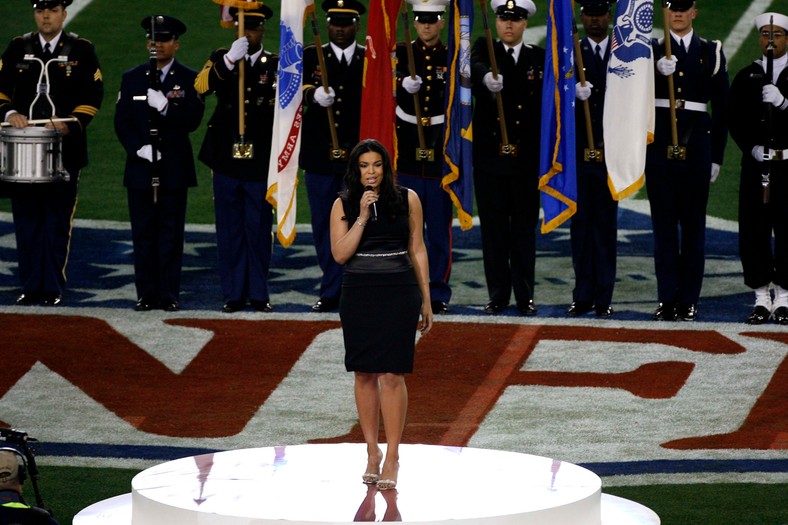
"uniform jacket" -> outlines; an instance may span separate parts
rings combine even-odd
[[[585,72],[586,80],[593,85],[591,95],[588,100],[591,118],[593,135],[596,150],[604,148],[603,125],[603,120],[606,84],[606,70],[610,55],[610,39],[601,64],[596,61],[594,48],[595,42],[586,37],[581,40],[580,46]],[[584,150],[589,147],[587,138],[584,106],[583,102],[576,100],[576,144],[578,160],[583,162]]]
[[[55,115],[61,118],[76,117],[79,121],[67,123],[69,134],[64,136],[62,155],[64,166],[70,173],[75,173],[88,164],[88,156],[85,130],[99,110],[103,97],[103,84],[102,75],[93,44],[75,34],[62,32],[53,55],[58,55],[67,52],[67,62],[51,63],[49,67],[50,96],[55,105]],[[44,56],[38,33],[30,33],[13,39],[4,53],[0,65],[0,117],[4,120],[7,112],[13,109],[31,119],[52,117],[51,108],[43,96],[39,98],[30,116],[30,106],[36,95],[41,66],[38,62],[24,60],[24,55],[29,52],[40,58]]]
[[[353,59],[344,72],[329,43],[322,46],[327,71],[328,85],[334,89],[336,97],[333,106],[324,108],[314,101],[315,88],[322,87],[323,72],[320,68],[317,55],[317,50],[313,45],[304,50],[303,68],[304,88],[304,108],[302,138],[302,146],[299,158],[299,166],[308,172],[331,175],[344,175],[347,162],[330,161],[330,152],[332,145],[327,112],[333,110],[339,145],[349,153],[359,140],[362,88],[365,48],[357,45]]]
[[[214,171],[245,181],[266,181],[268,173],[276,98],[276,88],[278,59],[276,55],[263,51],[253,65],[245,67],[245,142],[253,144],[253,159],[233,159],[233,145],[239,141],[238,108],[238,66],[229,71],[223,58],[229,49],[219,49],[214,52],[197,77],[194,85],[199,95],[215,93],[217,100],[216,108],[208,124],[206,134],[198,158]]]
[[[761,166],[752,156],[751,151],[755,146],[767,144],[771,135],[774,150],[788,149],[788,111],[781,111],[775,107],[771,106],[771,133],[767,129],[767,106],[762,102],[762,88],[766,84],[765,71],[761,59],[742,69],[735,77],[731,87],[731,99],[737,101],[730,106],[729,123],[731,136],[742,151],[742,167],[745,171],[760,174]],[[776,85],[784,96],[788,96],[788,67],[779,74]],[[772,162],[772,167],[781,167],[783,172],[788,171],[788,160]]]
[[[700,38],[697,34],[693,34],[689,50],[685,52],[681,50],[677,41],[672,38],[671,49],[673,54],[677,59],[677,67],[673,76],[676,99],[711,105],[711,116],[706,112],[677,109],[677,121],[679,145],[687,145],[687,161],[697,157],[697,149],[705,147],[704,143],[710,140],[711,161],[722,165],[727,138],[727,121],[726,116],[729,94],[729,81],[726,62],[721,43]],[[669,108],[656,108],[655,141],[652,145],[656,159],[666,159],[667,146],[671,143],[670,117]],[[669,99],[668,78],[657,72],[655,76],[655,95],[657,99]],[[654,64],[665,55],[664,39],[656,40],[652,41],[654,52]]]
[[[412,43],[414,58],[415,73],[423,79],[419,94],[421,117],[435,117],[444,115],[446,77],[448,68],[448,56],[447,47],[440,42],[434,46],[428,47],[418,38]],[[431,162],[416,161],[415,153],[419,145],[417,125],[406,121],[398,117],[396,121],[398,146],[397,171],[407,174],[436,178],[442,178],[444,123],[429,124],[423,127],[426,148],[435,150],[435,160]],[[397,45],[397,103],[399,110],[411,117],[415,118],[414,95],[407,92],[402,86],[402,80],[410,75],[406,45],[402,43]]]
[[[540,139],[541,105],[545,50],[536,46],[526,45],[522,46],[517,64],[513,64],[501,41],[494,42],[494,50],[499,72],[503,77],[503,104],[509,142],[519,147],[518,156],[512,157],[499,155],[499,146],[502,142],[496,96],[487,89],[482,80],[486,73],[491,71],[487,45],[484,38],[478,38],[473,46],[471,58],[472,88],[475,99],[473,123],[474,137],[473,146],[474,166],[483,166],[486,171],[512,175],[520,174],[525,170],[534,174],[538,172]]]
[[[186,188],[197,184],[194,158],[189,133],[197,129],[203,117],[204,103],[193,87],[197,72],[175,60],[160,87],[168,100],[166,115],[161,115],[154,109],[150,108],[145,100],[134,100],[135,96],[145,96],[150,85],[150,63],[145,63],[123,74],[114,120],[115,130],[127,154],[124,181],[126,187],[140,189],[151,188],[152,163],[137,156],[137,151],[143,146],[150,143],[151,117],[157,120],[153,124],[158,130],[160,139],[157,146],[162,156],[157,163],[158,174],[162,188]]]

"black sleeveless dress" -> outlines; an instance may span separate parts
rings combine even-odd
[[[410,373],[413,369],[416,336],[421,308],[421,298],[414,270],[408,252],[410,234],[407,201],[407,189],[400,188],[405,206],[404,214],[393,216],[390,210],[380,205],[378,212],[378,220],[367,222],[355,255],[345,264],[339,308],[345,347],[345,365],[347,370],[371,373]],[[348,222],[353,225],[357,217],[347,215],[347,204],[343,201]]]

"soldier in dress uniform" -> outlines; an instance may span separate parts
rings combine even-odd
[[[755,308],[745,321],[749,324],[763,324],[772,316],[778,324],[788,324],[788,217],[785,212],[788,207],[788,95],[788,55],[785,50],[788,43],[788,16],[770,11],[755,17],[755,26],[759,33],[759,43],[763,56],[740,71],[734,78],[731,89],[730,123],[731,136],[742,151],[739,197],[739,244],[745,284],[755,291]],[[767,54],[771,38],[773,42],[772,77],[767,76],[768,59]],[[764,202],[764,174],[768,174],[769,202]],[[774,302],[769,288],[774,283]]]
[[[23,292],[16,301],[20,305],[42,304],[53,307],[61,302],[66,283],[66,268],[71,237],[71,222],[75,212],[80,171],[88,163],[86,128],[98,112],[103,98],[103,84],[102,75],[93,44],[75,34],[63,31],[67,9],[73,0],[31,0],[38,31],[14,38],[0,59],[0,118],[15,128],[29,127],[29,120],[49,118],[73,118],[77,120],[66,122],[60,121],[47,123],[46,128],[55,128],[62,136],[62,162],[69,179],[65,180],[13,188],[12,207],[16,237],[19,274]],[[25,59],[25,55],[32,55],[45,63],[54,57],[65,56],[65,60],[51,63],[49,67],[49,97],[54,105],[54,111],[46,97],[39,95],[40,62]],[[38,100],[31,110],[31,104],[38,95]]]
[[[723,159],[727,138],[726,114],[729,92],[728,72],[721,42],[702,39],[693,31],[693,21],[698,13],[693,0],[671,0],[668,4],[672,59],[666,58],[664,38],[653,42],[655,64],[656,126],[653,143],[647,148],[646,181],[654,235],[654,252],[659,304],[654,314],[654,320],[695,320],[704,272],[706,210],[710,183],[717,179]],[[671,129],[668,78],[671,74],[674,81],[678,144],[674,147]],[[707,111],[707,103],[711,103],[711,116]]]
[[[224,301],[222,312],[231,313],[244,309],[248,302],[256,312],[272,312],[267,282],[273,246],[273,209],[266,199],[268,173],[276,95],[278,57],[261,48],[265,21],[273,16],[273,11],[264,4],[255,9],[245,10],[244,23],[245,35],[235,40],[229,49],[221,48],[214,51],[196,79],[195,88],[200,95],[215,93],[218,104],[210,120],[198,158],[212,170],[217,238],[218,264]],[[245,136],[239,137],[239,64],[245,60],[244,75]],[[231,13],[237,22],[237,8],[230,8]],[[245,154],[250,144],[251,155]]]
[[[580,17],[586,36],[580,41],[580,45],[587,83],[583,87],[578,80],[576,87],[576,123],[577,173],[577,211],[571,220],[570,229],[575,285],[573,292],[573,301],[567,311],[568,316],[579,316],[594,311],[597,317],[608,318],[614,313],[611,305],[616,276],[616,251],[618,202],[612,198],[607,179],[607,169],[604,159],[603,119],[607,69],[610,53],[609,23],[611,2],[607,0],[586,0],[581,2]],[[583,103],[588,100],[594,144],[589,145]]]
[[[451,271],[452,221],[453,216],[451,197],[441,186],[443,171],[443,148],[445,89],[448,66],[448,48],[440,41],[440,33],[445,24],[444,13],[449,0],[407,0],[413,7],[414,26],[418,36],[412,43],[416,79],[411,78],[406,44],[402,43],[397,45],[397,89],[396,128],[398,147],[397,173],[398,183],[415,191],[421,201],[424,214],[425,236],[429,262],[431,306],[434,314],[446,313],[451,296],[449,281]],[[418,95],[425,143],[421,159],[416,156],[420,150],[414,94]],[[427,158],[428,152],[432,152],[432,158]]]
[[[204,102],[193,87],[197,72],[176,60],[175,56],[180,46],[179,36],[187,31],[184,23],[173,17],[160,15],[144,18],[140,23],[146,34],[148,48],[155,45],[157,77],[151,80],[151,61],[146,62],[124,73],[117,102],[114,122],[117,135],[127,153],[124,181],[127,192],[134,253],[135,281],[138,299],[134,310],[145,311],[155,308],[171,311],[178,310],[188,188],[197,185],[195,165],[189,134],[198,128],[204,113]],[[152,128],[158,132],[155,148],[157,159],[153,160]],[[154,191],[154,176],[159,184]]]
[[[487,44],[483,36],[474,43],[471,55],[472,88],[475,98],[473,156],[475,191],[481,228],[484,268],[490,301],[485,307],[486,312],[496,314],[507,308],[513,290],[518,310],[522,315],[531,316],[538,313],[534,302],[536,235],[540,204],[538,187],[541,104],[545,49],[522,42],[529,17],[537,11],[532,0],[492,0],[491,6],[496,16],[495,23],[498,39],[493,45],[499,73],[497,79],[492,73]],[[496,99],[499,92],[502,97],[509,144],[504,146]]]
[[[339,155],[334,151],[330,129],[329,111],[333,116],[339,149],[347,154],[359,141],[360,119],[365,48],[355,42],[360,16],[366,12],[365,6],[357,0],[324,0],[320,6],[326,11],[329,42],[322,46],[326,71],[321,70],[316,49],[313,45],[304,50],[303,68],[304,88],[303,96],[304,106],[302,137],[299,165],[303,170],[311,213],[312,231],[319,266],[322,274],[318,301],[311,307],[313,312],[328,312],[338,308],[343,268],[332,258],[330,240],[330,212],[337,195],[344,189],[343,178],[347,165],[346,156]],[[327,79],[329,87],[328,92],[323,88],[323,78]]]

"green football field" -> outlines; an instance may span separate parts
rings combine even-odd
[[[129,2],[94,0],[71,20],[67,28],[95,42],[104,75],[105,95],[103,107],[89,129],[90,164],[83,172],[77,218],[127,221],[126,193],[122,185],[124,153],[113,131],[114,102],[123,72],[147,60],[148,55],[140,20],[149,14],[169,14],[182,19],[188,26],[178,59],[196,69],[200,68],[212,49],[230,45],[234,33],[218,26],[218,6],[209,0],[133,0]],[[734,523],[749,525],[779,525],[788,523],[788,483],[763,484],[751,483],[687,484],[606,487],[604,492],[635,500],[654,509],[666,525],[726,525]],[[51,466],[42,460],[41,486],[46,506],[53,509],[60,524],[67,524],[80,509],[101,499],[129,491],[131,478],[137,471],[118,468]],[[753,5],[761,11],[773,10],[788,13],[788,0],[700,0],[696,29],[700,35],[725,41],[731,77],[757,56],[756,35],[751,23],[738,26],[743,14]],[[720,179],[712,186],[708,214],[734,220],[737,214],[738,168],[740,153],[730,141]],[[0,0],[0,45],[4,46],[12,37],[35,29],[29,0]],[[210,174],[204,166],[198,165],[199,186],[190,192],[188,219],[190,223],[213,224],[213,215]],[[278,46],[278,28],[273,20],[269,25],[264,47],[274,52]],[[302,184],[298,198],[298,223],[308,223],[309,212]],[[530,21],[532,29],[544,28],[544,0],[535,0],[540,11]],[[205,125],[192,136],[195,152],[201,143]],[[277,12],[282,0],[265,2]],[[209,98],[205,122],[213,109],[214,99]],[[8,201],[0,200],[0,211],[11,210]],[[480,35],[480,20],[477,16],[476,35]],[[656,25],[662,27],[662,21],[658,15]]]

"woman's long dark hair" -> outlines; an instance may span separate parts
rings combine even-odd
[[[404,212],[405,208],[402,201],[402,197],[396,184],[390,155],[384,146],[379,142],[373,139],[365,139],[358,143],[350,153],[346,172],[344,176],[345,189],[342,195],[348,207],[348,218],[359,216],[359,204],[361,196],[365,190],[365,186],[362,184],[359,163],[360,156],[366,153],[372,152],[380,154],[383,162],[383,178],[379,187],[379,211],[384,210],[395,215]]]

